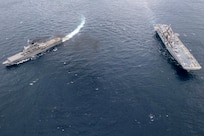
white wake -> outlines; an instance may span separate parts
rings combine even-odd
[[[64,37],[62,38],[62,42],[64,42],[70,39],[78,33],[79,33],[82,28],[84,27],[86,20],[87,19],[83,16],[82,15],[81,22],[74,31],[73,31]]]
[[[145,13],[149,20],[152,26],[155,26],[157,24],[156,21],[157,23],[156,18],[155,14],[149,6],[148,2],[145,0],[143,2],[144,9],[146,9],[146,13]]]

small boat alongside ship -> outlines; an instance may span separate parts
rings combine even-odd
[[[23,51],[12,56],[7,58],[7,60],[2,63],[2,64],[6,66],[10,66],[22,63],[27,61],[37,56],[37,55],[47,51],[48,50],[63,42],[62,39],[64,38],[59,37],[55,37],[43,42],[34,42],[34,41],[30,43],[29,42],[27,46],[24,46],[24,47]]]
[[[159,36],[166,48],[173,57],[179,64],[183,69],[189,71],[194,70],[198,70],[202,68],[198,62],[195,58],[185,46],[178,37],[178,34],[174,33],[170,25],[162,24],[157,24],[154,28],[156,32]]]

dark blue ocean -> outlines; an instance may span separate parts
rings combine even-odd
[[[5,0],[0,2],[0,59],[1,63],[8,57],[22,51],[28,39],[43,37],[51,37],[59,35],[65,35],[75,30],[81,21],[83,15],[86,20],[84,27],[72,38],[41,56],[22,64],[8,68],[0,63],[0,136],[204,136],[204,131],[204,10],[204,0],[96,0]],[[159,39],[155,34],[153,26],[158,23],[170,24],[174,31],[180,34],[180,39],[199,62],[203,69],[196,71],[187,72],[181,69],[168,53]]]

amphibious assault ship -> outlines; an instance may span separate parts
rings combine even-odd
[[[34,41],[27,44],[29,45],[25,46],[24,47],[23,51],[12,56],[8,58],[6,58],[8,59],[1,64],[4,64],[5,66],[9,66],[22,63],[27,61],[33,58],[37,55],[42,53],[48,50],[49,49],[50,49],[61,43],[62,43],[62,38],[60,37],[57,37],[50,39],[43,42],[34,42]]]
[[[180,65],[183,69],[188,71],[193,70],[197,70],[201,69],[201,67],[197,60],[194,57],[185,46],[178,37],[178,34],[173,32],[172,27],[171,29],[170,25],[162,24],[157,24],[154,28],[156,32],[157,33],[164,44],[166,48],[169,52]]]

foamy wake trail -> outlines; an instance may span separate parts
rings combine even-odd
[[[146,10],[146,15],[148,18],[152,26],[154,26],[158,23],[156,23],[157,21],[156,22],[156,17],[154,13],[150,7],[149,6],[148,2],[145,0],[143,1],[144,7]]]
[[[79,33],[82,28],[84,27],[85,21],[86,18],[83,16],[82,15],[81,22],[74,31],[73,31],[67,35],[63,38],[62,37],[62,42],[64,42],[70,39],[74,36]]]

